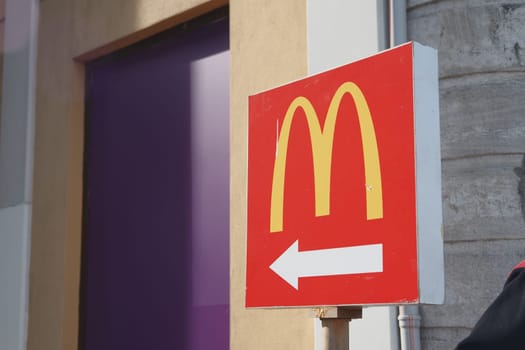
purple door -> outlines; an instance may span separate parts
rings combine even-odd
[[[221,11],[189,23],[89,64],[86,73],[86,154],[84,204],[85,202],[81,302],[80,349],[92,350],[228,349],[229,333],[229,63],[228,20]]]

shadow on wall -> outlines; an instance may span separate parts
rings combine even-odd
[[[522,215],[525,221],[525,155],[523,156],[521,167],[516,167],[514,170],[515,174],[517,175],[519,179],[518,188],[518,192],[520,196],[521,208]]]

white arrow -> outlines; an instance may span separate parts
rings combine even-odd
[[[298,290],[298,279],[305,277],[313,277],[368,273],[383,272],[383,261],[382,244],[376,244],[317,250],[299,252],[298,245],[298,241],[295,241],[287,250],[270,265],[271,269],[293,287]]]

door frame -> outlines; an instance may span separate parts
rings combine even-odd
[[[37,68],[33,219],[31,233],[30,278],[27,350],[78,349],[82,224],[84,132],[84,63],[123,48],[219,8],[228,4],[228,0],[185,0],[180,2],[164,1],[162,6],[154,7],[148,6],[148,2],[139,0],[115,2],[106,2],[96,8],[90,9],[85,0],[60,0],[40,3],[39,42]],[[125,11],[130,6],[132,10],[128,15],[134,14],[135,18],[126,18]]]

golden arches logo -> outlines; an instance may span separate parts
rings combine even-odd
[[[287,158],[287,152],[291,126],[297,109],[302,108],[305,114],[310,134],[313,159],[315,196],[315,212],[316,216],[330,215],[330,188],[332,153],[334,134],[339,107],[343,97],[348,94],[352,97],[356,107],[361,134],[361,139],[364,158],[365,181],[367,220],[383,218],[383,207],[382,188],[379,155],[374,127],[370,111],[366,100],[361,90],[355,83],[345,82],[336,91],[330,103],[323,128],[321,128],[317,114],[310,101],[302,96],[296,97],[289,106],[284,118],[278,138],[276,157],[274,167],[271,199],[270,222],[270,232],[279,232],[283,230],[283,213],[285,170]]]

